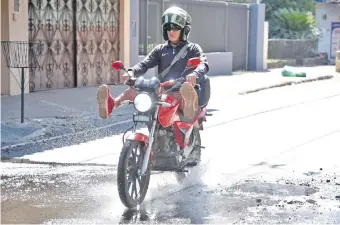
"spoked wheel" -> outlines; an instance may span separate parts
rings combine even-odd
[[[192,173],[193,167],[198,166],[201,160],[201,140],[199,130],[198,128],[194,128],[192,132],[192,133],[191,137],[189,141],[189,145],[193,145],[195,147],[194,148],[190,156],[193,160],[186,166],[183,169],[187,171],[181,172],[176,172],[176,178],[179,183],[181,183]]]
[[[119,195],[122,202],[125,206],[129,208],[133,208],[142,203],[146,195],[148,189],[150,178],[151,171],[150,167],[150,163],[144,176],[138,176],[138,170],[142,168],[143,160],[145,153],[146,147],[143,142],[131,141],[127,140],[124,144],[120,155],[117,174],[117,183]]]

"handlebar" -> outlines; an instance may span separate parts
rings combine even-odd
[[[166,93],[170,91],[171,91],[176,88],[180,88],[181,86],[181,85],[187,80],[183,77],[180,78],[171,80],[164,82],[160,84],[160,87],[163,88],[167,87],[172,86],[169,90],[166,91]],[[129,78],[133,80],[132,83],[131,83],[126,84],[133,88],[135,79],[136,79],[135,77],[131,77]],[[194,88],[200,90],[200,85],[198,84],[196,84]]]
[[[179,85],[185,82],[186,79],[182,77],[174,80],[172,80],[161,83],[161,87],[165,88],[163,87],[173,86],[177,84]]]
[[[185,82],[185,78],[181,77],[190,69],[193,69],[197,67],[201,62],[201,61],[200,57],[195,57],[189,59],[186,64],[187,64],[179,79],[167,81],[168,82],[161,83],[161,87],[165,87],[174,85],[177,86],[181,86],[179,85]],[[126,72],[127,78],[125,84],[130,86],[131,88],[132,86],[133,88],[135,79],[134,74],[130,74],[128,69],[127,71],[126,69],[121,61],[115,61],[112,65],[112,66],[116,71],[123,70]],[[196,88],[200,89],[200,85],[196,84],[195,87]],[[174,84],[179,84],[177,85]]]

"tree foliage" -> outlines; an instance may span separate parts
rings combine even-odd
[[[283,8],[274,12],[271,19],[271,24],[270,35],[272,38],[295,39],[314,39],[318,37],[319,33],[316,27],[314,18],[311,12],[305,12],[298,9],[294,9],[290,8],[289,9]]]
[[[314,16],[315,12],[315,4],[314,0],[261,0],[262,3],[266,4],[266,19],[269,23],[269,30],[270,38],[302,39],[308,38],[314,38],[318,36],[318,32],[316,28]]]
[[[310,12],[314,14],[316,9],[315,4],[315,0],[264,0],[260,1],[266,5],[266,20],[270,20],[273,16],[273,13],[279,9],[285,8],[298,9],[304,12]]]

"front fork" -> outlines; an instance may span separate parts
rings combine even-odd
[[[147,169],[150,157],[152,145],[153,145],[154,137],[154,135],[158,119],[158,114],[160,106],[161,105],[157,105],[155,112],[154,119],[152,123],[151,130],[150,128],[148,144],[146,151],[144,155],[143,161],[142,168],[138,170],[138,175],[145,175],[145,173]]]

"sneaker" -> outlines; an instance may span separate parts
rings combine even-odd
[[[104,84],[100,86],[97,91],[97,98],[99,106],[99,116],[104,119],[107,119],[110,115],[115,104],[115,102],[111,95],[110,96],[110,91],[109,87],[105,84]]]
[[[198,97],[196,91],[192,85],[190,83],[186,82],[184,83],[183,83],[179,91],[184,101],[183,113],[185,117],[192,119],[195,115],[197,111],[198,107]]]

